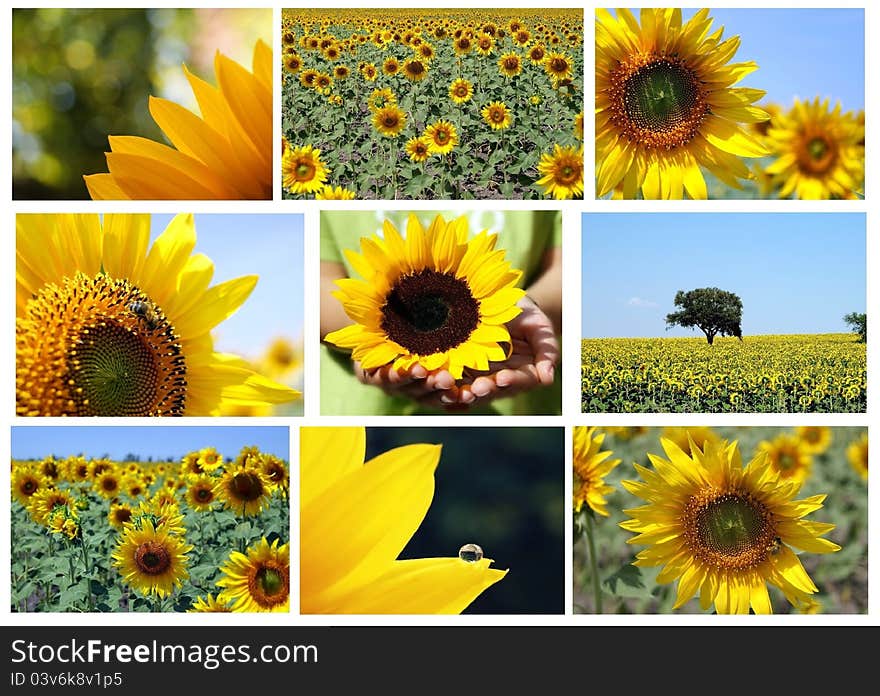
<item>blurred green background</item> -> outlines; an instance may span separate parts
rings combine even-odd
[[[250,69],[254,43],[259,37],[272,45],[272,9],[144,9],[87,9],[41,8],[13,10],[12,29],[13,57],[13,199],[89,199],[82,175],[106,171],[107,135],[137,135],[167,143],[148,111],[148,95],[162,96],[198,112],[195,101],[182,70],[181,64],[214,85],[213,59],[217,49]]]
[[[813,456],[811,471],[796,496],[798,500],[817,494],[827,494],[824,506],[806,517],[808,521],[833,523],[837,527],[824,537],[842,546],[842,550],[829,554],[802,553],[799,558],[820,591],[812,597],[819,602],[818,612],[829,614],[867,613],[867,566],[868,506],[867,483],[852,468],[847,457],[847,447],[860,439],[867,427],[831,427],[831,443],[824,453]],[[644,547],[625,543],[635,535],[619,527],[620,522],[631,518],[622,511],[644,505],[645,501],[627,492],[620,484],[621,479],[640,480],[633,463],[652,468],[646,453],[666,458],[660,443],[663,427],[598,428],[607,434],[600,450],[613,452],[611,459],[623,460],[604,480],[616,490],[607,496],[609,517],[596,516],[594,525],[599,574],[603,592],[603,613],[639,614],[648,613],[701,613],[698,595],[678,610],[673,610],[678,582],[660,585],[654,581],[661,568],[636,568],[630,564]],[[578,528],[575,514],[573,589],[574,614],[595,612],[585,538]],[[794,427],[739,426],[710,428],[721,439],[738,441],[744,465],[753,458],[761,441],[772,440],[781,433],[795,434]],[[795,610],[772,585],[769,589],[774,613],[791,613]]]
[[[555,427],[489,427],[397,428],[367,427],[367,459],[391,448],[417,443],[443,444],[441,459],[435,475],[436,486],[433,501],[423,522],[402,553],[401,558],[454,556],[465,543],[477,543],[483,548],[485,556],[494,560],[493,568],[510,570],[506,577],[485,591],[465,610],[464,614],[560,614],[564,612],[564,523],[567,498],[564,494],[564,429]]]

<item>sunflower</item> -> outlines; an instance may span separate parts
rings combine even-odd
[[[458,142],[458,136],[455,127],[451,122],[443,120],[439,120],[427,126],[422,138],[429,142],[429,153],[438,155],[449,154]]]
[[[272,486],[281,493],[282,496],[286,498],[289,491],[289,476],[286,462],[280,458],[271,454],[265,453],[261,455],[259,468],[269,480]]]
[[[795,428],[795,432],[800,441],[801,448],[809,455],[818,455],[824,453],[830,445],[832,440],[832,433],[831,428],[824,426],[800,426]]]
[[[405,148],[410,160],[414,162],[424,162],[430,156],[430,141],[423,137],[414,137],[407,141]]]
[[[150,114],[174,147],[136,136],[109,136],[110,151],[106,156],[109,173],[83,176],[89,192],[93,200],[120,199],[272,199],[272,50],[261,40],[255,44],[252,72],[217,51],[214,64],[218,87],[214,87],[192,74],[184,66],[184,72],[199,103],[201,118],[179,105],[167,100],[150,96],[149,103]]]
[[[474,45],[471,37],[465,35],[461,35],[453,41],[453,47],[457,56],[464,56],[472,50]]]
[[[730,187],[741,188],[738,179],[752,178],[741,157],[760,157],[769,154],[764,146],[740,127],[740,123],[751,124],[768,119],[767,113],[752,105],[764,96],[763,90],[730,87],[757,68],[754,62],[727,64],[739,46],[739,36],[721,41],[722,30],[710,33],[709,9],[701,9],[683,26],[681,9],[641,9],[641,26],[627,9],[618,9],[616,18],[604,9],[597,9],[596,38],[596,135],[597,195],[601,197],[614,190],[631,200],[640,190],[645,199],[681,199],[685,191],[690,198],[705,199],[708,191],[700,167],[705,168]]]
[[[301,498],[300,551],[300,607],[303,614],[459,614],[486,589],[503,578],[507,572],[489,568],[493,561],[485,557],[471,563],[456,557],[396,560],[423,520],[434,496],[434,473],[440,458],[440,446],[419,443],[392,449],[364,463],[366,434],[363,427],[302,427],[300,433]]]
[[[282,186],[293,194],[306,194],[313,193],[323,188],[330,171],[320,157],[321,151],[309,145],[299,147],[288,147],[282,157],[281,167],[282,171]]]
[[[522,61],[520,56],[515,53],[506,53],[501,56],[498,61],[498,66],[502,75],[509,78],[517,77],[522,71]]]
[[[706,443],[710,441],[717,445],[722,440],[711,427],[699,426],[687,426],[683,427],[665,427],[662,431],[661,437],[672,441],[683,451],[690,456],[690,445],[693,441],[700,449],[705,449]]]
[[[382,69],[384,74],[390,76],[398,74],[400,70],[400,64],[398,60],[394,57],[388,57],[383,63]]]
[[[766,142],[776,158],[765,170],[772,178],[773,187],[779,189],[778,196],[784,198],[793,195],[800,199],[852,199],[863,186],[865,169],[864,126],[852,112],[842,113],[840,103],[830,110],[828,100],[821,101],[817,98],[810,102],[796,100],[790,112],[776,116],[768,131]]]
[[[255,374],[236,356],[214,352],[211,330],[239,308],[256,285],[257,276],[244,276],[209,287],[214,265],[204,254],[191,255],[197,239],[192,214],[177,214],[153,243],[149,245],[150,215],[129,214],[64,214],[19,214],[16,219],[16,353],[17,415],[80,416],[216,415],[224,403],[262,404],[283,403],[297,398],[300,393]]]
[[[547,54],[546,51],[546,47],[541,43],[535,43],[527,52],[527,56],[533,65],[542,65]]]
[[[47,525],[51,514],[56,507],[62,507],[71,509],[75,509],[75,501],[70,491],[46,487],[43,487],[31,496],[28,500],[27,509],[34,521],[41,525]]]
[[[849,462],[854,471],[860,475],[863,480],[867,480],[868,476],[868,437],[867,433],[863,433],[859,439],[852,442],[846,447],[846,455]]]
[[[397,138],[406,125],[407,117],[406,113],[397,107],[396,104],[390,104],[375,111],[372,117],[372,125],[382,136]]]
[[[124,503],[117,503],[111,503],[110,509],[107,516],[107,520],[110,525],[118,529],[122,529],[132,520],[133,512],[132,507]]]
[[[120,475],[112,468],[101,473],[96,479],[93,484],[93,490],[100,496],[108,500],[114,500],[122,492]]]
[[[512,121],[510,112],[506,105],[502,102],[495,101],[483,107],[480,113],[487,124],[494,130],[503,130],[510,126]]]
[[[565,147],[555,144],[553,154],[547,153],[542,154],[538,167],[539,173],[544,175],[536,181],[537,185],[544,186],[544,195],[552,195],[558,200],[583,196],[583,148]]]
[[[320,72],[316,75],[314,82],[314,87],[323,93],[328,93],[333,83],[333,78],[328,74]]]
[[[194,601],[190,609],[186,613],[225,613],[233,611],[229,607],[228,603],[222,595],[215,596],[209,592],[205,598],[197,597]]]
[[[13,468],[11,478],[11,491],[12,495],[19,504],[26,508],[31,498],[42,488],[48,487],[48,485],[36,471],[33,466],[18,465]]]
[[[562,80],[570,79],[572,76],[572,63],[569,57],[563,53],[553,52],[546,55],[543,61],[543,67],[547,75],[553,80],[554,84],[558,84]]]
[[[383,88],[373,90],[368,99],[367,103],[370,111],[375,112],[387,106],[396,105],[397,102],[396,97],[390,88]]]
[[[483,33],[476,38],[476,50],[483,56],[488,56],[494,51],[495,43],[493,36],[487,33]]]
[[[360,70],[361,74],[365,80],[370,82],[375,81],[378,73],[375,65],[371,63],[365,63],[360,66]]]
[[[779,588],[790,603],[796,604],[818,591],[792,547],[815,553],[839,551],[840,546],[822,537],[835,525],[803,520],[806,515],[822,507],[825,494],[794,500],[801,486],[797,480],[780,478],[762,453],[743,467],[737,442],[707,443],[703,451],[692,441],[689,456],[670,440],[660,439],[668,460],[649,454],[653,469],[634,464],[641,481],[622,481],[625,488],[634,495],[647,501],[647,505],[623,511],[632,518],[621,523],[622,528],[637,534],[627,542],[649,547],[639,552],[633,565],[645,567],[664,566],[656,578],[661,585],[679,579],[675,608],[681,607],[698,592],[703,611],[714,605],[718,614],[749,613],[750,606],[758,614],[772,613],[767,583]]]
[[[140,527],[127,526],[120,536],[112,556],[113,564],[119,571],[125,583],[143,595],[157,594],[161,599],[172,593],[175,588],[179,589],[189,576],[187,570],[188,558],[187,554],[193,549],[192,545],[187,544],[182,537],[166,529],[156,529],[150,519],[143,518]]]
[[[613,453],[609,450],[601,451],[605,435],[593,427],[575,426],[573,432],[573,456],[574,482],[573,503],[575,512],[580,512],[585,502],[593,512],[608,517],[605,496],[614,491],[613,487],[605,484],[604,478],[620,463],[620,459],[609,460]]]
[[[299,80],[302,86],[310,89],[315,87],[315,81],[318,75],[318,71],[313,69],[306,69],[301,72]]]
[[[414,57],[404,62],[402,68],[403,73],[406,78],[414,83],[422,80],[427,77],[428,67],[424,60]]]
[[[222,455],[213,447],[207,447],[197,452],[199,469],[203,472],[210,473],[215,471],[223,465],[224,459]]]
[[[224,589],[221,596],[230,606],[230,612],[287,612],[289,608],[289,544],[280,545],[277,538],[270,544],[264,536],[259,542],[248,548],[246,555],[236,551],[232,551],[227,561],[220,569],[223,576],[215,583]]]
[[[216,482],[212,477],[203,474],[188,477],[186,492],[184,497],[188,505],[194,510],[201,512],[210,511],[216,498],[214,490]]]
[[[584,112],[582,111],[574,117],[573,129],[574,135],[578,140],[584,141]]]
[[[351,200],[356,197],[356,193],[350,189],[340,186],[325,185],[320,191],[316,192],[315,197],[316,200]]]
[[[295,73],[301,70],[303,64],[302,57],[296,53],[289,53],[285,55],[283,60],[284,66],[290,73]]]
[[[226,508],[232,510],[236,515],[245,516],[259,515],[269,505],[271,493],[271,481],[260,471],[256,468],[244,465],[239,465],[225,471],[218,481],[214,484],[214,494],[217,499],[221,500]]]
[[[345,80],[350,76],[350,72],[349,68],[345,65],[338,65],[334,67],[333,75],[333,79],[339,81]]]
[[[812,456],[803,445],[801,440],[798,436],[786,433],[782,433],[773,439],[760,442],[758,446],[758,451],[766,455],[769,468],[775,472],[781,480],[793,480],[801,483],[809,476],[812,465]]]
[[[462,104],[467,102],[473,97],[473,87],[470,81],[460,78],[453,81],[449,88],[449,95],[452,101],[457,104]]]
[[[516,305],[525,292],[516,287],[522,276],[521,271],[511,269],[502,250],[495,250],[497,235],[484,231],[469,240],[467,218],[461,217],[448,223],[439,214],[426,231],[414,215],[409,216],[405,239],[389,221],[384,221],[382,237],[361,238],[361,254],[348,250],[346,256],[364,280],[344,279],[336,281],[338,288],[333,294],[343,305],[345,311],[355,323],[325,336],[327,342],[352,351],[352,359],[359,361],[365,370],[391,363],[397,369],[408,369],[419,363],[428,370],[447,369],[455,379],[461,378],[464,367],[487,370],[490,362],[507,359],[510,336],[505,324],[521,312]]]

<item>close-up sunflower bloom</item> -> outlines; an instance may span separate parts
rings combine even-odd
[[[497,235],[484,231],[470,238],[467,219],[463,217],[448,222],[438,215],[426,230],[415,215],[410,215],[404,237],[387,219],[383,226],[383,235],[361,238],[361,251],[346,250],[346,255],[362,279],[348,278],[338,280],[333,296],[341,302],[348,317],[355,323],[326,335],[325,341],[345,350],[367,370],[390,364],[396,369],[405,370],[419,363],[428,371],[446,369],[456,379],[461,378],[464,368],[487,370],[491,361],[503,361],[509,356],[511,337],[505,324],[521,313],[516,303],[526,294],[517,285],[523,273],[510,267],[503,250],[495,250]]]
[[[642,8],[640,24],[628,9],[616,9],[616,16],[604,9],[596,9],[596,157],[597,197],[614,193],[615,197],[656,199],[707,198],[707,187],[702,170],[706,170],[730,187],[741,189],[740,180],[753,178],[743,159],[768,155],[766,147],[742,127],[766,120],[769,114],[753,105],[765,95],[765,91],[733,86],[759,67],[753,62],[729,63],[741,43],[738,36],[722,39],[723,29],[713,31],[708,9],[701,9],[683,24],[681,8]]]
[[[300,607],[303,614],[460,614],[481,594],[504,577],[508,572],[491,568],[493,561],[484,557],[471,561],[458,557],[397,559],[424,519],[433,499],[437,466],[441,455],[440,445],[414,444],[391,449],[365,462],[366,434],[363,427],[305,427],[301,429]]]
[[[217,87],[182,68],[198,102],[201,117],[170,100],[149,96],[150,114],[169,140],[172,146],[137,136],[108,136],[110,151],[106,153],[108,173],[83,176],[93,200],[111,200],[128,199],[149,200],[272,199],[272,51],[264,41],[258,40],[255,44],[251,71],[217,51],[214,63]]]
[[[778,588],[791,605],[800,605],[819,591],[793,549],[820,554],[836,552],[842,547],[822,537],[834,529],[834,524],[808,521],[803,518],[822,507],[825,494],[796,499],[802,483],[781,478],[762,452],[743,467],[738,442],[722,441],[719,445],[707,440],[704,450],[692,442],[689,456],[670,440],[660,439],[667,459],[648,453],[652,468],[634,464],[641,480],[624,480],[625,489],[648,504],[623,511],[631,518],[619,525],[636,535],[626,542],[647,547],[636,555],[635,566],[662,567],[656,581],[661,584],[679,581],[674,608],[680,608],[699,592],[700,606],[704,611],[713,606],[718,614],[773,613],[768,584]]]
[[[217,416],[224,405],[258,405],[286,403],[297,399],[300,393],[257,374],[239,356],[215,352],[212,331],[242,306],[258,281],[257,275],[239,277],[211,286],[214,265],[205,254],[192,254],[197,241],[193,215],[177,214],[151,245],[149,214],[82,214],[19,214],[16,219],[16,413],[21,416]]]
[[[424,162],[430,155],[430,142],[423,137],[413,137],[405,144],[405,149],[411,161],[416,162]]]
[[[839,102],[832,109],[828,101],[817,98],[811,101],[796,100],[792,108],[786,113],[775,116],[767,134],[766,141],[775,158],[764,170],[771,178],[770,184],[780,198],[794,197],[809,200],[859,198],[863,193],[865,170],[864,125],[853,112],[843,112]]]

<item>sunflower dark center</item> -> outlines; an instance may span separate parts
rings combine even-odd
[[[135,562],[140,572],[149,575],[160,575],[169,569],[172,560],[167,549],[163,544],[151,541],[140,544],[135,552]]]
[[[562,58],[554,58],[550,63],[550,67],[553,73],[564,73],[568,71],[568,64],[566,60]]]
[[[448,137],[448,134],[443,130],[438,130],[436,133],[436,139],[441,143],[446,141]]]
[[[657,131],[668,131],[676,128],[689,119],[699,102],[699,89],[693,74],[683,65],[660,59],[641,67],[626,82],[624,89],[624,102],[626,111],[630,119],[637,127]]]
[[[232,487],[237,499],[247,501],[253,501],[259,499],[263,493],[263,488],[262,483],[257,475],[247,472],[235,474],[232,480]]]
[[[112,492],[118,489],[118,485],[117,481],[113,478],[108,477],[103,479],[101,484],[103,489],[108,492]]]
[[[735,495],[726,495],[718,498],[701,509],[697,517],[697,529],[700,541],[703,546],[723,556],[734,557],[739,556],[753,548],[765,531],[764,519],[760,511],[746,499]]]
[[[132,511],[126,508],[116,510],[115,516],[118,522],[122,523],[126,523],[130,521],[132,516]]]
[[[820,160],[824,158],[829,148],[827,142],[822,138],[817,137],[810,140],[807,146],[808,151],[811,157],[815,160]]]
[[[284,591],[284,581],[282,575],[275,568],[263,567],[256,573],[256,579],[263,593],[270,597],[276,595],[280,592]]]
[[[25,481],[21,487],[21,490],[25,493],[30,493],[34,491],[37,487],[33,481],[27,480],[29,481]]]
[[[796,466],[797,462],[795,458],[790,453],[784,452],[779,455],[778,460],[778,466],[781,470],[786,471],[790,470]]]
[[[446,351],[466,341],[479,323],[479,306],[466,282],[448,273],[440,273],[428,268],[399,279],[388,294],[382,310],[383,319],[381,325],[389,338],[416,354],[425,355]]]
[[[212,500],[213,496],[212,491],[208,489],[204,488],[199,488],[196,493],[196,498],[201,502],[208,502]]]

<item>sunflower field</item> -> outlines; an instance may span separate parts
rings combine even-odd
[[[210,447],[188,453],[175,461],[140,461],[132,456],[123,461],[75,456],[58,459],[50,455],[40,460],[12,460],[11,483],[12,490],[11,531],[15,541],[11,559],[11,611],[21,612],[287,612],[289,605],[289,466],[286,460],[248,445],[230,458]]]
[[[583,198],[583,11],[571,9],[511,10],[482,8],[478,10],[336,9],[284,9],[282,32],[282,185],[284,198],[347,199],[566,199]]]
[[[573,601],[575,614],[766,613],[789,614],[867,614],[868,435],[865,427],[598,427],[575,427],[573,447],[574,515]]]
[[[811,334],[746,336],[742,342],[734,338],[717,339],[711,347],[703,338],[618,338],[582,339],[582,412],[865,412],[867,403],[866,344],[858,342],[853,334]]]

